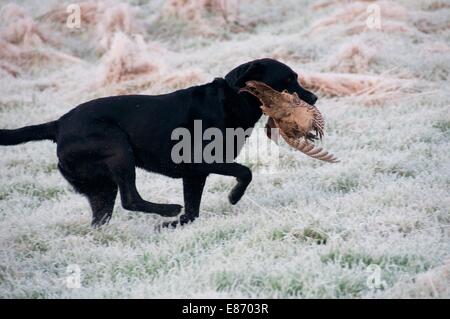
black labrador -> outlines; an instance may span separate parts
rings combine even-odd
[[[260,118],[262,114],[259,101],[251,94],[238,92],[248,80],[257,80],[265,83],[277,90],[286,90],[291,93],[296,92],[306,103],[313,104],[318,100],[316,96],[299,85],[298,76],[293,70],[284,64],[272,59],[260,59],[243,64],[235,68],[223,78],[217,78],[210,83],[181,90],[168,94],[155,96],[135,95],[115,96],[97,99],[81,104],[55,121],[39,125],[29,126],[13,130],[0,130],[0,145],[14,145],[25,142],[48,139],[57,143],[58,168],[74,189],[88,198],[93,213],[92,226],[98,227],[110,220],[118,190],[120,193],[122,205],[126,210],[158,214],[162,216],[171,217],[178,215],[182,210],[182,205],[153,203],[143,199],[135,187],[135,167],[183,180],[185,213],[180,217],[179,222],[166,223],[165,226],[189,223],[198,217],[201,198],[206,179],[210,173],[236,177],[237,183],[229,194],[230,204],[236,204],[243,195],[252,178],[252,174],[249,168],[235,162],[193,163],[176,163],[172,160],[171,153],[176,141],[171,138],[173,130],[181,127],[192,131],[194,120],[202,120],[202,130],[214,127],[225,133],[226,128],[234,128],[251,129]],[[233,160],[240,149],[234,149]]]

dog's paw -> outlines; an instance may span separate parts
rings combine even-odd
[[[171,222],[165,222],[161,224],[161,228],[168,228],[173,229],[177,227],[178,223],[178,221],[173,221]]]
[[[238,188],[233,188],[229,194],[228,197],[229,202],[233,205],[236,205],[242,197],[244,194],[244,192]]]
[[[179,221],[164,222],[162,225],[162,228],[175,228],[178,226],[182,226],[190,223],[194,221],[196,219],[193,217],[185,214],[180,217]]]

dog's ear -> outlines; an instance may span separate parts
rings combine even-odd
[[[252,80],[258,80],[262,77],[263,65],[258,61],[256,61],[251,63],[240,66],[236,68],[226,75],[225,78],[229,86],[233,88],[236,92],[240,89],[245,86],[245,82]]]

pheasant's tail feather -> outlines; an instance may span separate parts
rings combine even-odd
[[[327,162],[331,163],[335,163],[340,162],[335,156],[331,154],[319,147],[317,148],[306,140],[299,140],[293,139],[287,136],[284,132],[280,130],[280,134],[287,143],[292,147],[313,158],[321,160]]]

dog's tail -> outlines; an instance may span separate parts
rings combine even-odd
[[[57,133],[57,121],[50,122],[38,125],[28,126],[22,128],[9,130],[7,129],[0,129],[0,145],[15,145],[20,144],[25,142],[43,140],[49,139],[55,142]]]

